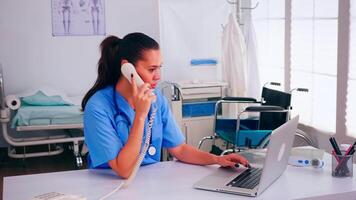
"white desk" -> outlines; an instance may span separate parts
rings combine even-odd
[[[192,189],[192,185],[201,178],[213,172],[218,166],[195,166],[172,161],[170,162],[163,162],[147,166],[141,167],[136,178],[129,187],[118,191],[110,199],[141,200],[141,199],[152,200],[166,199],[173,200],[177,199],[210,200],[222,199],[226,200],[233,199],[250,199],[248,200],[262,199],[266,200],[271,199],[321,199],[325,200],[334,199],[356,199],[356,175],[352,178],[332,178],[330,168],[330,155],[325,155],[326,166],[322,169],[304,168],[300,168],[292,166],[288,166],[284,174],[261,195],[256,198],[246,197],[229,194]],[[88,200],[97,199],[111,191],[122,181],[110,170],[79,170],[72,171],[8,177],[4,178],[3,200],[23,200],[30,199],[34,196],[52,191],[85,196]],[[354,173],[356,173],[356,165],[354,165]]]

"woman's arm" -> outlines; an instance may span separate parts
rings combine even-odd
[[[145,117],[140,117],[136,115],[134,119],[133,125],[129,134],[129,136],[127,142],[123,148],[121,150],[116,158],[110,161],[109,162],[110,167],[120,176],[124,178],[128,178],[130,175],[137,160],[138,156],[139,155],[142,142],[142,137],[144,129]]]
[[[130,131],[129,136],[127,142],[124,146],[119,152],[117,157],[109,162],[110,167],[120,176],[124,178],[128,178],[131,174],[139,155],[141,147],[143,134],[144,130],[145,121],[148,114],[151,103],[156,97],[154,96],[149,88],[149,84],[144,84],[138,88],[137,87],[132,75],[131,76],[132,89],[133,97],[133,101],[135,112],[135,116],[132,127]]]
[[[239,155],[235,154],[231,154],[222,156],[218,156],[199,150],[196,148],[190,145],[186,144],[182,144],[178,146],[173,148],[168,149],[169,153],[171,154],[179,160],[187,163],[201,165],[205,165],[218,164],[224,167],[231,167],[235,166],[236,163],[240,163],[244,165],[245,166],[249,166],[248,160],[245,158]]]

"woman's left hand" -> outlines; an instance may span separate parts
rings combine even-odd
[[[217,156],[216,160],[216,164],[218,164],[222,166],[223,167],[235,167],[237,163],[238,164],[241,164],[245,166],[245,167],[249,167],[250,166],[248,160],[242,156],[239,155],[234,153],[232,153],[230,154],[221,156]]]

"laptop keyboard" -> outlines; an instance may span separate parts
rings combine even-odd
[[[261,177],[262,169],[258,168],[251,168],[247,169],[241,174],[234,179],[229,183],[226,185],[229,186],[243,188],[249,189],[253,189],[259,182]]]

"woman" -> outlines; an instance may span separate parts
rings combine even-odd
[[[88,163],[91,168],[111,168],[121,177],[125,178],[129,177],[137,160],[140,150],[145,138],[148,120],[152,114],[151,103],[157,109],[153,123],[149,150],[144,159],[142,165],[160,162],[160,148],[167,148],[170,154],[182,162],[201,165],[218,164],[225,167],[229,166],[233,167],[237,162],[247,166],[249,162],[241,156],[234,154],[223,156],[217,156],[204,152],[184,143],[184,137],[173,118],[167,102],[158,89],[155,89],[160,78],[160,70],[162,62],[158,43],[148,36],[141,33],[131,33],[120,39],[114,36],[107,37],[101,44],[101,57],[98,63],[98,77],[94,85],[88,92],[83,100],[85,141],[89,149]],[[145,84],[137,87],[131,74],[131,84],[121,73],[121,65],[128,62],[132,63]]]

